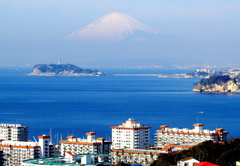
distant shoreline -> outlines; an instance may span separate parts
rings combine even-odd
[[[89,76],[87,77],[97,76],[101,76],[99,75],[92,75],[88,74],[84,75],[73,75],[75,74],[71,75],[72,74],[66,75],[61,75],[55,74],[55,75],[41,74],[33,74],[29,73],[31,74],[26,74],[24,75],[30,76],[34,76],[49,77],[84,77]]]
[[[186,78],[185,75],[186,74],[111,74],[114,76],[152,76],[162,78]]]

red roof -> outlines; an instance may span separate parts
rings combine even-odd
[[[38,136],[39,140],[40,139],[50,138],[50,136],[46,135],[42,135],[44,136]]]
[[[89,132],[89,133],[84,134],[86,135],[97,135],[97,133],[93,132]]]
[[[218,165],[208,162],[200,162],[202,163],[197,163],[193,165],[195,166],[218,166]]]
[[[67,153],[72,156],[74,156],[71,152],[67,151],[66,153]]]
[[[167,125],[162,125],[159,127],[164,128],[162,127],[169,128],[169,126]]]
[[[97,140],[98,140],[102,141],[107,139],[103,138],[97,138]]]
[[[192,126],[204,126],[204,124],[195,124]]]
[[[220,131],[224,131],[226,129],[222,128],[218,128],[215,130]]]
[[[68,136],[67,139],[71,139],[76,138],[75,136]]]

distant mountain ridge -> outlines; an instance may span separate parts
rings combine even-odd
[[[85,27],[75,31],[70,34],[66,36],[66,39],[73,40],[81,39],[98,40],[122,40],[126,38],[127,36],[131,35],[136,31],[140,31],[149,34],[159,34],[160,32],[148,26],[143,24],[130,16],[126,14],[118,13],[110,13],[105,16],[90,24]]]
[[[50,65],[44,64],[37,64],[39,65],[35,65],[32,71],[29,75],[44,76],[102,76],[106,74],[97,70],[83,69],[81,68],[72,64],[48,64]]]

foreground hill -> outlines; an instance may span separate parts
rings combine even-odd
[[[237,93],[235,92],[240,92],[239,87],[236,83],[236,81],[235,79],[231,79],[230,77],[226,75],[227,76],[211,76],[211,77],[207,79],[203,79],[195,86],[193,90],[194,92],[211,93],[225,93],[232,92]]]
[[[235,166],[235,161],[239,161],[240,159],[240,138],[235,138],[237,139],[232,139],[228,142],[226,141],[223,143],[215,143],[211,141],[207,141],[199,144],[187,150],[174,154],[172,154],[160,155],[157,160],[152,163],[151,166],[165,166],[176,165],[179,160],[189,157],[192,157],[201,162],[206,161],[213,163],[218,164],[221,166]]]
[[[70,64],[49,64],[51,65],[43,64],[37,64],[39,65],[35,65],[32,71],[29,75],[42,76],[102,76],[106,74],[102,72],[100,72],[97,70],[83,69],[74,65]]]

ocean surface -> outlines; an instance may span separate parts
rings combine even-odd
[[[29,126],[30,134],[29,139],[33,140],[33,136],[36,137],[43,134],[49,134],[51,127],[52,140],[54,144],[61,138],[65,140],[68,135],[73,135],[77,137],[85,137],[85,133],[93,131],[96,132],[98,137],[103,137],[108,139],[111,134],[110,126],[117,126],[129,118],[132,118],[146,126],[151,126],[151,137],[159,129],[161,125],[169,125],[170,127],[187,128],[193,128],[194,123],[203,123],[207,129],[224,128],[229,132],[229,138],[240,136],[239,128],[240,124],[240,94],[203,94],[191,92],[194,86],[193,83],[199,82],[199,79],[159,78],[155,76],[115,76],[93,77],[44,77],[28,76],[24,74],[31,73],[31,68],[22,68],[18,69],[11,67],[2,67],[0,70],[0,123],[18,123],[24,125]],[[169,74],[190,72],[189,70],[151,69],[101,69],[105,72],[111,74]]]

